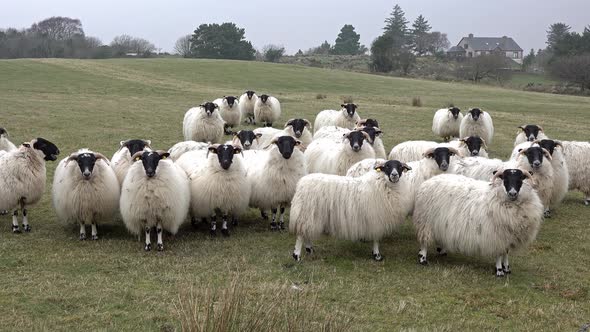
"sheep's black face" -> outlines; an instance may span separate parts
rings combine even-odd
[[[128,140],[122,143],[122,145],[128,149],[131,157],[137,153],[137,152],[142,151],[150,144],[146,141],[138,139],[131,139],[133,140]]]
[[[169,153],[164,153],[160,155],[158,152],[148,151],[144,151],[141,157],[136,157],[142,159],[143,166],[147,177],[151,178],[155,176],[157,168],[161,159],[165,159],[169,157]]]
[[[538,135],[539,131],[541,131],[539,126],[535,125],[525,125],[527,126],[522,126],[518,128],[522,129],[525,134],[527,141],[531,142],[535,141]]]
[[[435,149],[432,153],[428,154],[427,157],[432,158],[434,159],[438,166],[441,171],[447,171],[450,163],[450,157],[454,156],[455,154],[447,148],[445,147],[440,147]]]
[[[264,94],[260,96],[259,97],[263,103],[266,103],[269,97],[268,95]]]
[[[517,199],[524,180],[528,178],[521,170],[517,169],[508,169],[503,171],[503,173],[498,177],[503,180],[503,184],[507,195],[510,201],[514,201]],[[495,175],[497,171],[495,171],[494,174]]]
[[[525,150],[523,154],[526,156],[530,165],[533,169],[538,169],[542,166],[544,153],[542,148],[538,146],[533,146]]]
[[[91,177],[97,159],[96,156],[92,153],[83,153],[78,155],[76,159],[81,172],[84,178],[84,179],[89,180]]]
[[[396,160],[388,160],[385,164],[375,167],[375,170],[382,172],[388,177],[389,181],[393,183],[397,183],[404,172],[412,169],[408,165]]]
[[[241,148],[229,144],[220,145],[214,146],[209,147],[209,152],[217,155],[220,166],[225,170],[228,170],[233,162],[234,153],[235,154],[241,153]]]
[[[357,105],[352,103],[348,103],[346,104],[341,104],[341,107],[346,110],[347,114],[351,119],[354,115],[357,108]]]
[[[470,115],[471,114],[474,121],[477,121],[482,114],[483,112],[478,108],[474,108],[469,111]]]
[[[49,161],[55,161],[60,153],[60,152],[56,145],[55,145],[49,141],[42,138],[37,138],[34,144],[33,143],[33,148],[41,151],[45,154],[44,160]]]
[[[451,107],[450,109],[449,107],[449,111],[453,114],[452,115],[455,120],[458,119],[458,115],[460,114],[460,109],[456,107]]]
[[[6,128],[0,127],[0,136],[8,136],[8,132],[4,129]]]
[[[224,98],[229,106],[232,107],[234,106],[234,102],[235,103],[237,98],[234,96],[225,96]]]
[[[374,127],[365,127],[361,129],[363,130],[362,131],[368,134],[370,138],[369,144],[374,144],[375,138],[379,136],[382,132],[382,131],[377,129]]]
[[[366,127],[379,127],[378,122],[376,119],[372,119],[368,118],[370,119],[366,119],[362,125]]]
[[[356,131],[352,131],[349,133],[344,135],[344,137],[348,138],[349,142],[350,145],[353,151],[357,152],[361,150],[363,143],[366,138],[363,132],[362,131],[354,130]]]
[[[480,151],[483,144],[483,140],[480,137],[476,136],[471,136],[463,140],[465,144],[466,144],[471,155],[472,156],[478,156]]]
[[[253,91],[249,90],[245,92],[249,100],[251,100],[253,96],[256,93]]]
[[[255,134],[253,131],[249,130],[240,130],[236,135],[240,141],[245,150],[249,150],[254,140],[262,136],[262,134]]]
[[[307,124],[307,121],[303,119],[292,119],[294,120],[290,120],[287,124],[287,126],[292,126],[294,133],[296,138],[300,138]]]
[[[204,109],[208,116],[211,116],[215,110],[216,109],[218,108],[218,105],[214,103],[210,102],[207,102],[199,106],[202,107]]]
[[[540,144],[541,148],[545,149],[550,153],[548,154],[553,155],[554,150],[558,144],[557,143],[556,141],[548,139],[544,139],[539,142],[539,146]]]
[[[280,152],[284,159],[290,159],[295,148],[295,146],[297,146],[301,143],[293,138],[294,137],[288,136],[282,136],[277,138],[276,144],[278,147]]]

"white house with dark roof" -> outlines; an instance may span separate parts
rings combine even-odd
[[[522,65],[523,57],[523,49],[511,38],[506,36],[500,37],[476,37],[472,34],[469,34],[468,37],[463,37],[457,45],[450,48],[446,53],[450,56],[459,58],[464,57],[475,57],[493,53],[502,54],[516,62]]]

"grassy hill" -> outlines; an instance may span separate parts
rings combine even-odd
[[[239,283],[247,314],[276,305],[280,307],[278,319],[290,321],[298,303],[314,325],[307,330],[315,330],[326,317],[340,323],[350,319],[349,329],[383,331],[403,329],[473,330],[478,329],[576,330],[590,319],[590,244],[588,230],[590,208],[582,206],[582,194],[570,192],[564,204],[543,225],[536,242],[528,251],[511,256],[513,273],[508,279],[496,279],[492,274],[493,259],[464,257],[456,254],[443,258],[432,257],[428,268],[416,264],[418,245],[410,222],[381,245],[385,261],[378,264],[370,259],[371,244],[324,239],[315,243],[316,255],[294,264],[291,255],[295,239],[287,233],[271,233],[252,210],[228,239],[210,239],[204,225],[195,231],[188,222],[174,238],[165,238],[166,251],[144,253],[140,242],[127,232],[119,219],[99,228],[100,241],[78,241],[78,228],[59,225],[51,206],[50,183],[42,202],[29,212],[33,233],[14,235],[10,232],[10,216],[0,216],[0,309],[0,329],[99,330],[172,330],[180,327],[179,317],[191,310],[181,308],[192,294],[200,294],[205,289],[229,289],[232,281]],[[47,59],[0,61],[0,125],[7,128],[15,144],[41,135],[59,145],[62,157],[84,146],[109,156],[118,148],[118,141],[131,138],[150,138],[155,148],[166,149],[182,138],[182,118],[187,109],[201,102],[251,89],[279,97],[284,111],[281,122],[293,117],[313,118],[322,109],[338,107],[343,98],[353,97],[362,117],[377,117],[384,131],[386,148],[409,139],[436,139],[430,129],[434,110],[452,103],[464,110],[477,105],[492,114],[497,132],[490,149],[493,157],[508,158],[518,124],[535,123],[542,125],[550,137],[572,140],[589,140],[590,108],[589,98],[522,92],[508,89],[395,78],[305,67],[251,62],[173,59],[88,61]],[[423,107],[411,107],[412,97],[420,97]],[[57,162],[48,165],[49,182]],[[278,291],[287,301],[272,297]]]

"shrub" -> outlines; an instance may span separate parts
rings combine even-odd
[[[419,97],[413,97],[412,102],[412,106],[415,107],[422,107],[422,105],[421,98]]]
[[[320,94],[319,92],[316,96],[316,99],[326,99],[327,97],[327,95],[325,94]]]
[[[343,96],[342,99],[343,99],[343,103],[353,103],[354,101],[353,102],[353,97],[351,96]]]

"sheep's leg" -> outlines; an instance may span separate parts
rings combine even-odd
[[[271,231],[279,230],[278,229],[276,221],[277,209],[278,208],[271,208],[272,218],[272,222],[271,220],[270,227]]]
[[[590,194],[586,193],[585,194],[585,199],[584,203],[587,207],[588,206],[590,205]]]
[[[312,243],[312,241],[308,239],[305,239],[305,249],[308,254],[312,254],[314,251]]]
[[[146,224],[145,229],[145,245],[144,250],[147,251],[151,251],[151,227],[148,227]]]
[[[222,217],[222,229],[221,231],[223,236],[227,236],[226,237],[230,235],[229,232],[227,224],[228,219],[228,215],[227,214],[223,214]]]
[[[502,256],[498,256],[496,260],[496,277],[504,277],[505,275],[502,263],[503,256],[501,255]]]
[[[284,206],[280,206],[280,210],[279,227],[282,231],[283,230],[285,229],[284,224],[284,216],[285,208]]]
[[[266,125],[266,127],[272,127],[272,122],[270,123],[267,122]]]
[[[446,250],[445,249],[441,247],[437,247],[436,250],[438,255],[441,256],[446,256],[447,254]]]
[[[196,228],[197,226],[198,221],[196,217],[195,216],[191,216],[191,226]]]
[[[237,226],[238,224],[238,218],[236,216],[232,216],[232,226]]]
[[[303,236],[299,235],[298,234],[296,241],[295,248],[292,256],[296,261],[300,261],[301,259],[301,251],[304,240],[303,241]]]
[[[210,235],[213,237],[217,236],[216,235],[216,216],[215,214],[211,216],[211,222]]]
[[[261,217],[263,220],[264,221],[268,220],[269,219],[268,215],[265,210],[261,209],[260,208]]]
[[[157,238],[157,249],[158,251],[162,251],[164,250],[163,241],[162,236],[163,238],[163,231],[161,222],[158,222],[156,226]]]
[[[427,259],[427,246],[425,245],[423,245],[420,250],[419,253],[419,261],[418,259],[419,264],[423,265],[427,265],[428,264]]]
[[[544,210],[544,218],[551,218],[551,212],[549,207],[545,207]]]
[[[227,135],[231,135],[232,133],[230,125],[226,124],[224,124],[224,133]]]
[[[27,213],[28,212],[26,208],[22,208],[23,218],[22,222],[24,231],[27,232],[31,232],[31,227],[28,222],[28,218]]]
[[[372,252],[374,260],[377,261],[381,261],[383,260],[383,256],[380,254],[379,247],[379,242],[376,240],[374,240],[373,243],[373,248]]]
[[[12,229],[13,233],[21,233],[18,222],[18,210],[14,210],[13,212],[12,221]]]
[[[82,241],[86,240],[86,232],[85,225],[83,221],[79,222],[80,227],[79,236],[80,241]]]
[[[94,222],[92,222],[91,225],[91,239],[94,240],[98,240],[97,229],[97,224]]]
[[[502,260],[503,270],[505,274],[509,274],[511,273],[511,269],[510,268],[508,254],[504,254]]]

